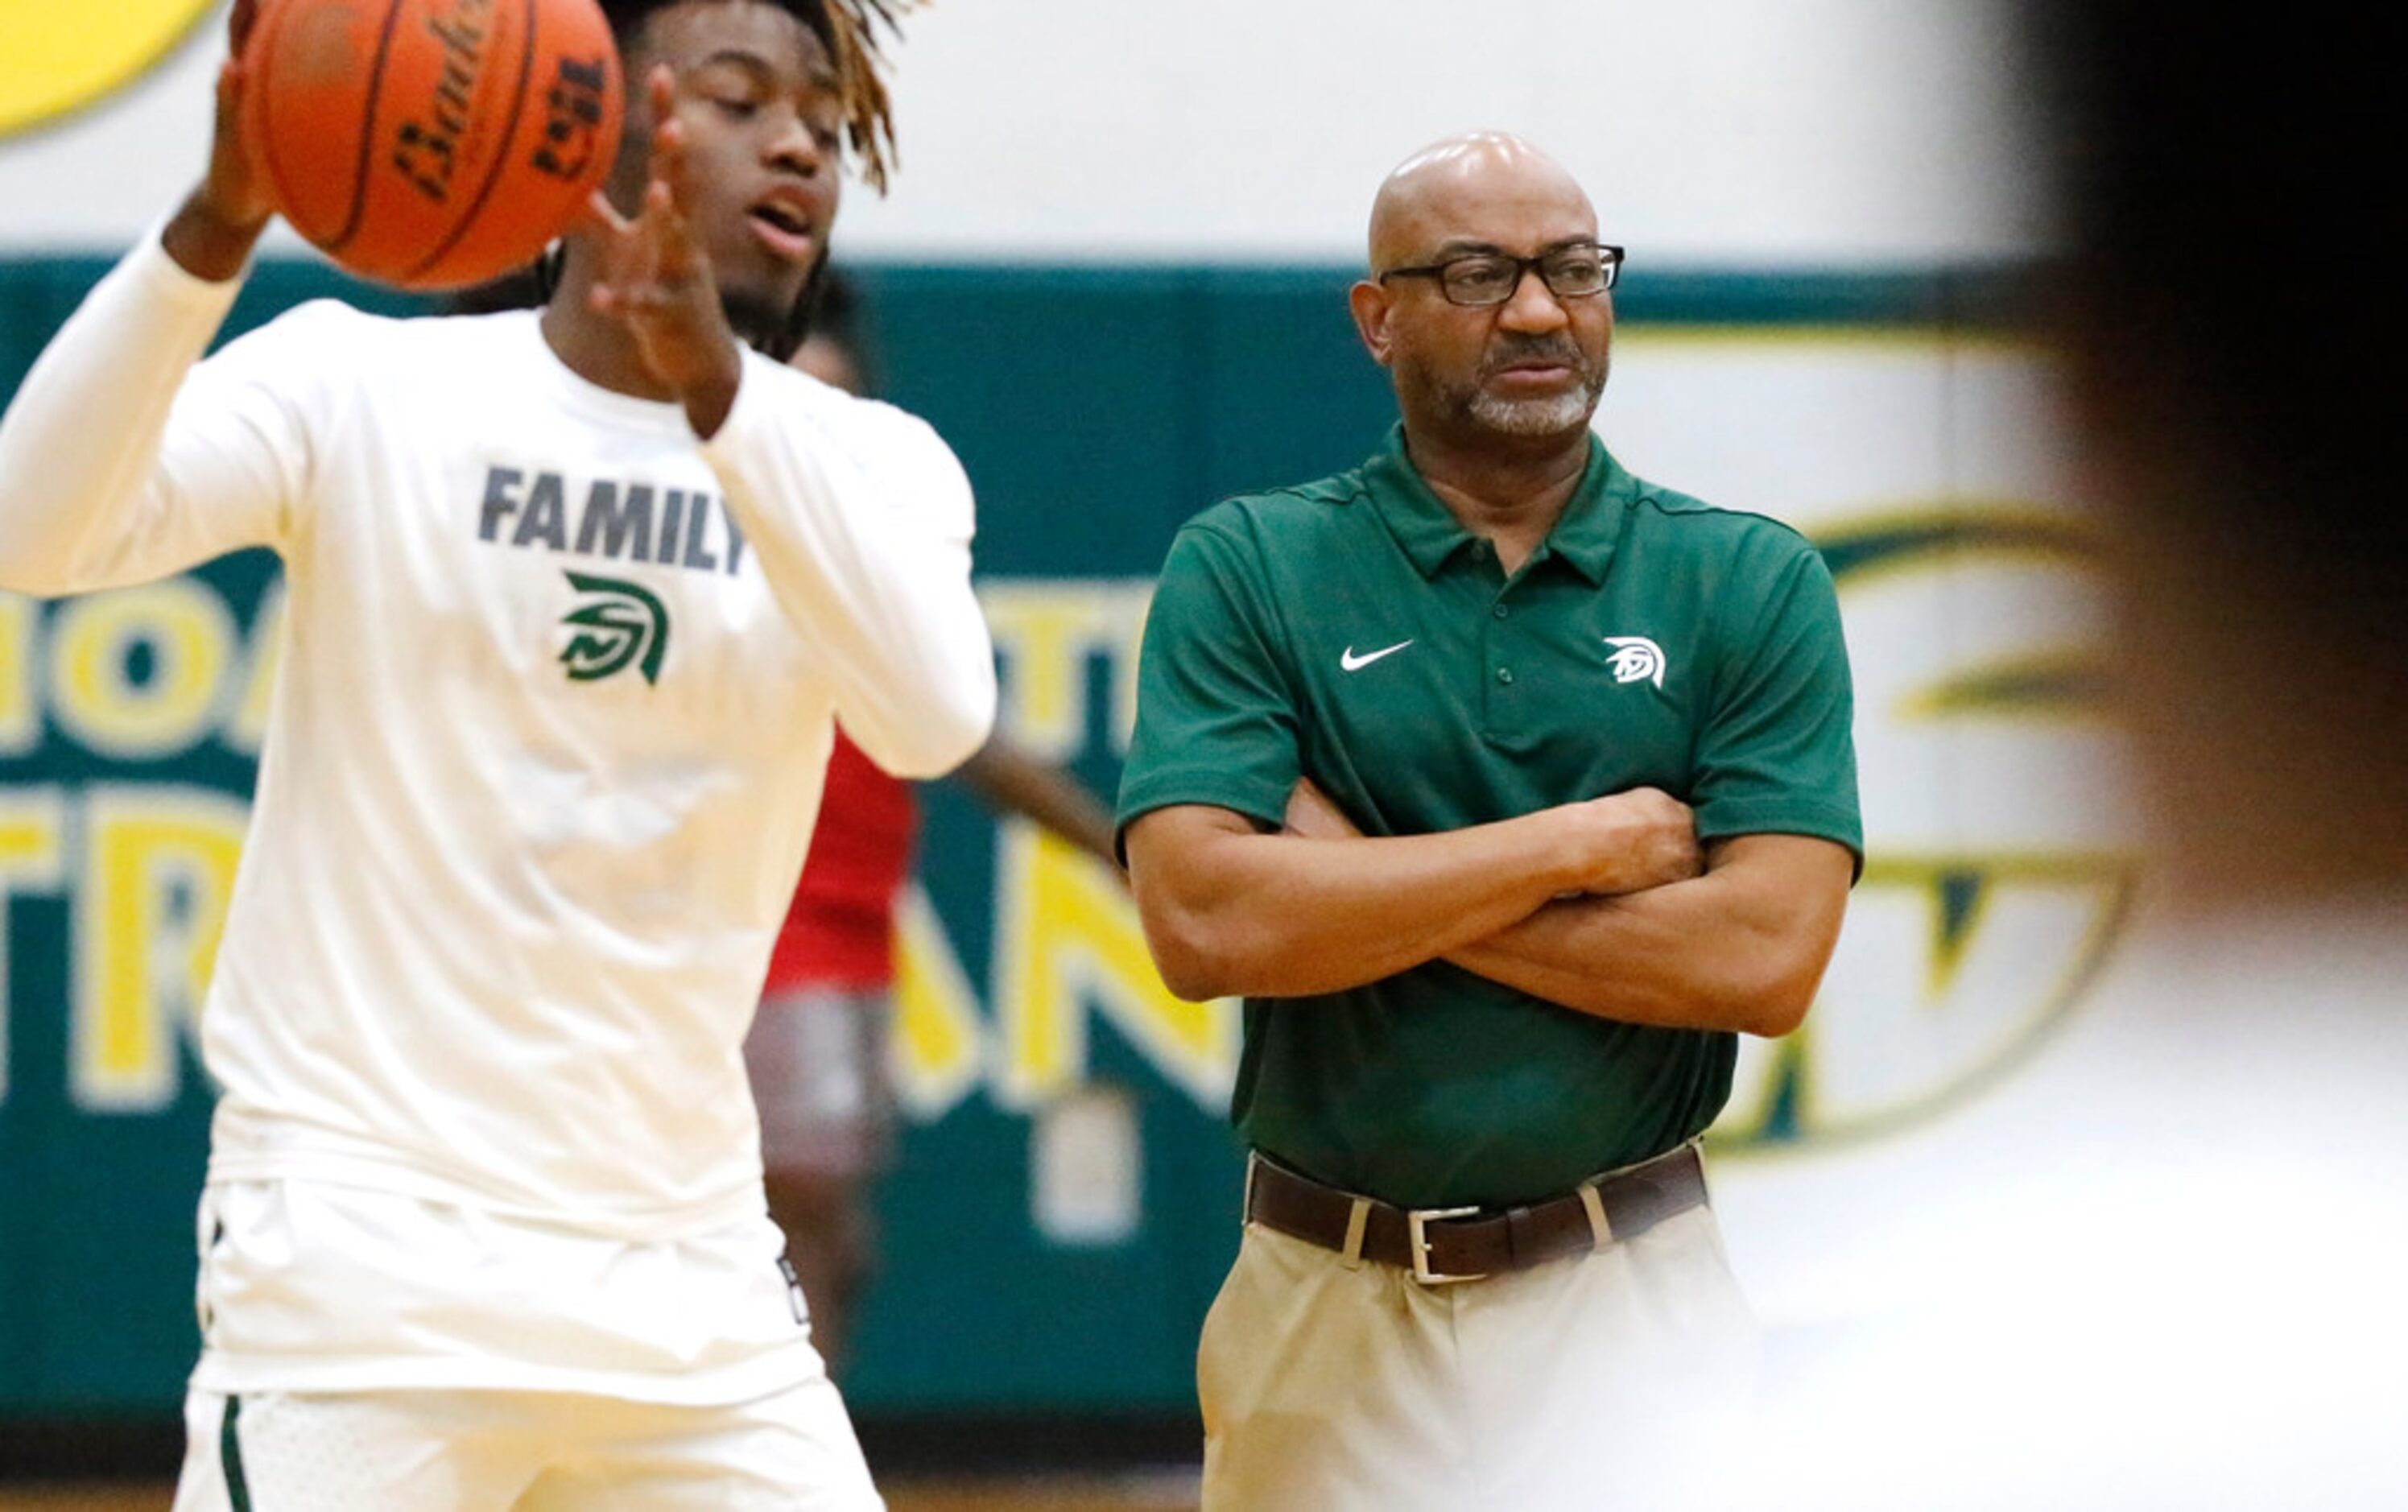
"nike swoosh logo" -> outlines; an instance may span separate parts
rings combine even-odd
[[[1352,672],[1402,650],[1415,642],[1410,639],[1385,648],[1357,655],[1350,644],[1341,655],[1341,670]]]

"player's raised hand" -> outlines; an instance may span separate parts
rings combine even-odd
[[[168,224],[163,238],[167,251],[186,271],[219,282],[236,276],[274,211],[274,202],[243,136],[243,100],[247,79],[242,56],[257,16],[259,0],[236,0],[229,21],[229,54],[217,78],[214,130],[207,175]]]
[[[673,74],[661,65],[647,79],[647,94],[653,122],[647,185],[634,219],[622,217],[597,191],[581,223],[595,234],[601,266],[588,296],[593,310],[624,325],[652,375],[682,401],[695,432],[706,439],[716,432],[732,406],[741,373],[740,347],[722,305],[709,256],[693,234],[682,205],[686,166],[684,129],[676,118]]]

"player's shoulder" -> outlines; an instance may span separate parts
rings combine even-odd
[[[229,340],[245,348],[315,349],[332,357],[355,355],[362,342],[378,343],[397,322],[393,317],[378,315],[332,297],[318,297],[295,304]]]
[[[336,298],[319,297],[294,305],[261,325],[242,339],[323,354],[330,369],[354,371],[367,383],[390,382],[407,376],[410,368],[423,364],[451,373],[453,382],[485,373],[503,351],[526,345],[536,329],[537,312],[525,310],[477,315],[380,312]]]
[[[760,382],[776,407],[808,425],[811,431],[859,454],[959,467],[952,447],[933,425],[924,418],[888,400],[857,395],[758,353],[747,353],[745,382]]]

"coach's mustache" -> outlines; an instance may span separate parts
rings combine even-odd
[[[1484,356],[1481,370],[1482,377],[1492,376],[1513,365],[1528,362],[1543,362],[1562,365],[1583,374],[1589,372],[1589,365],[1580,348],[1565,335],[1550,337],[1501,337]]]

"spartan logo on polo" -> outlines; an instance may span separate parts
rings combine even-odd
[[[1663,686],[1666,659],[1661,648],[1651,639],[1640,636],[1607,636],[1602,639],[1615,649],[1608,663],[1618,684],[1647,681],[1659,689]]]
[[[710,494],[609,479],[580,482],[550,470],[532,473],[497,466],[488,469],[479,511],[479,539],[485,542],[736,576],[747,551],[742,532],[722,499]]]
[[[634,582],[568,571],[567,582],[588,599],[565,616],[563,624],[572,631],[559,659],[572,682],[600,681],[635,665],[647,684],[656,684],[669,642],[669,621],[665,604],[651,592]]]

